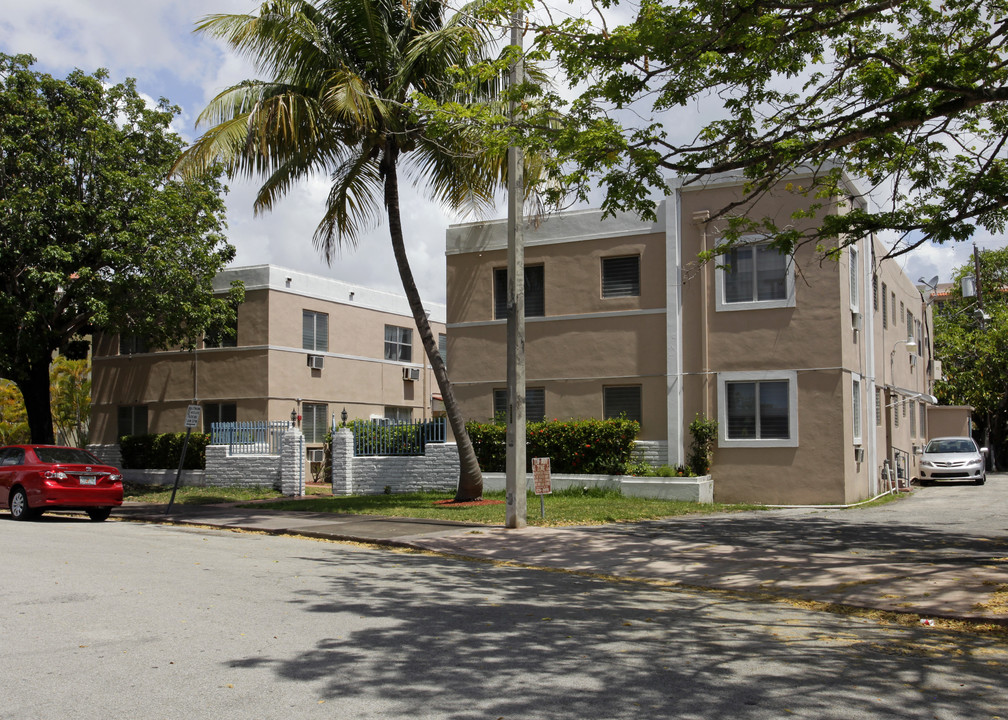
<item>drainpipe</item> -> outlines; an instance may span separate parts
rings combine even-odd
[[[709,326],[708,267],[703,267],[700,273],[701,287],[701,367],[703,382],[703,392],[702,407],[705,418],[710,418],[709,385]],[[697,227],[700,233],[700,247],[701,253],[707,250],[707,238],[706,225],[710,218],[710,210],[702,210],[693,213],[692,221]]]

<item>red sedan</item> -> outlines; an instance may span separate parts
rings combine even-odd
[[[93,521],[103,521],[107,519],[113,507],[122,505],[123,496],[122,476],[118,469],[103,463],[87,451],[70,447],[43,445],[19,445],[0,448],[0,507],[9,507],[13,519],[23,520],[38,516],[47,509],[67,509],[84,510]]]

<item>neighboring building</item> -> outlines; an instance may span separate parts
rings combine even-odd
[[[302,417],[301,426],[309,446],[321,443],[332,419],[346,409],[349,418],[428,419],[432,414],[431,402],[440,405],[440,397],[405,297],[373,290],[314,275],[266,265],[226,269],[214,279],[214,289],[223,293],[235,279],[245,282],[245,300],[238,310],[237,329],[223,338],[207,338],[197,351],[150,351],[140,338],[96,337],[93,360],[91,443],[112,444],[122,435],[183,431],[187,406],[197,397],[201,405],[203,429],[218,421],[289,420],[292,410]],[[444,351],[446,347],[443,305],[429,305],[430,321]]]
[[[932,339],[930,312],[920,293],[895,262],[882,260],[884,246],[863,238],[841,252],[838,261],[821,259],[813,246],[801,246],[792,261],[752,238],[716,261],[699,265],[698,253],[715,247],[722,223],[708,220],[711,212],[740,197],[740,181],[729,179],[680,188],[659,206],[654,224],[626,216],[603,219],[599,211],[564,213],[525,229],[527,419],[627,416],[641,421],[640,439],[651,445],[659,461],[683,465],[690,441],[688,426],[698,414],[718,419],[720,433],[712,471],[717,501],[781,503],[853,503],[877,493],[885,460],[907,478],[915,472],[914,446],[926,437],[926,405],[931,403]],[[466,418],[486,420],[503,411],[506,394],[506,222],[454,225],[447,232],[448,331],[454,391]],[[792,211],[807,206],[808,199],[782,189],[763,198],[752,212],[776,218],[780,227],[794,225]]]

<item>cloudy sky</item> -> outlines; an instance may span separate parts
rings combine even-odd
[[[195,137],[194,119],[213,95],[235,82],[256,75],[246,63],[225,50],[221,43],[192,33],[195,22],[208,13],[249,12],[259,3],[237,0],[0,0],[0,50],[9,54],[28,53],[37,57],[37,69],[62,77],[76,67],[89,73],[106,67],[113,82],[135,77],[140,91],[154,99],[164,97],[183,108],[174,128],[187,140]],[[251,210],[254,185],[233,181],[227,202],[230,241],[237,247],[236,265],[271,263],[385,290],[401,291],[384,224],[362,236],[357,247],[344,250],[328,268],[310,240],[321,215],[328,186],[323,178],[292,191],[268,214],[256,217]],[[470,219],[452,215],[404,187],[402,202],[403,221],[411,263],[423,298],[429,302],[444,302],[445,292],[444,237],[448,223]],[[949,281],[952,269],[967,261],[973,245],[964,242],[955,246],[922,248],[900,260],[912,280],[938,275],[941,281]],[[1005,245],[1003,240],[980,234],[975,238],[981,248]],[[505,209],[502,205],[495,216],[503,216]]]

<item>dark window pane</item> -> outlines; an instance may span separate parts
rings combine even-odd
[[[730,382],[725,384],[727,415],[727,423],[726,438],[731,439],[752,439],[756,437],[756,384],[751,382]]]
[[[757,294],[756,299],[760,301],[785,299],[787,295],[786,282],[787,258],[776,249],[766,245],[755,247],[756,260]]]
[[[640,257],[635,255],[630,257],[610,258],[602,258],[602,297],[628,297],[640,295]]]
[[[724,299],[725,303],[742,302],[749,302],[753,300],[753,270],[752,248],[744,247],[731,249],[724,257]]]
[[[789,439],[789,383],[785,381],[759,382],[760,414],[760,439]]]
[[[545,388],[526,388],[526,422],[542,422],[545,418]],[[494,389],[493,394],[493,413],[495,421],[507,422],[507,404],[508,396],[507,389]]]

